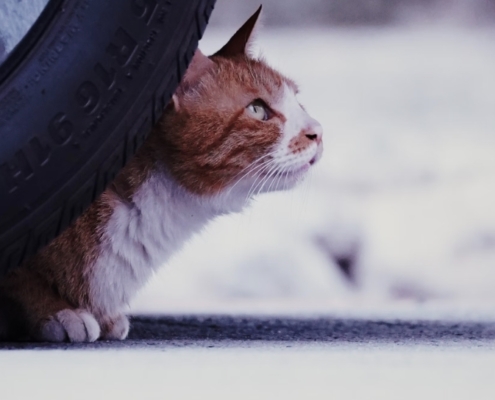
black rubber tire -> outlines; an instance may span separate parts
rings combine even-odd
[[[189,63],[205,28],[216,0],[52,0],[27,36],[0,69],[0,275],[19,264],[55,237],[75,220],[105,188],[140,146],[170,99]]]

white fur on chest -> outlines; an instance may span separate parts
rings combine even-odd
[[[121,202],[117,205],[105,229],[99,256],[92,269],[90,288],[91,304],[97,313],[113,315],[121,311],[135,294],[146,282],[155,270],[167,261],[194,233],[198,231],[211,219],[222,212],[208,201],[186,192],[172,180],[164,175],[157,173],[144,183],[134,195],[131,203]]]

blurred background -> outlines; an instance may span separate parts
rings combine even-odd
[[[296,80],[301,87],[300,101],[324,127],[325,154],[311,176],[294,191],[260,196],[246,213],[217,220],[162,269],[131,307],[134,312],[224,312],[313,314],[329,313],[363,315],[378,313],[425,316],[495,315],[495,0],[264,0],[263,28],[258,31],[257,47],[270,64]],[[205,53],[217,51],[255,10],[261,0],[218,0],[210,25],[200,46]]]
[[[238,27],[237,20],[241,21],[262,3],[265,13],[264,18],[265,26],[289,28],[310,27],[333,27],[337,26],[355,28],[362,26],[383,26],[411,24],[436,23],[443,21],[453,21],[476,26],[491,23],[495,20],[495,2],[491,0],[354,0],[350,1],[342,0],[246,0],[217,0],[216,10],[211,19],[211,27]]]

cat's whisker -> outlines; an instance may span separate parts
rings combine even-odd
[[[265,185],[272,177],[278,173],[279,173],[279,168],[278,163],[267,175],[265,180],[263,184],[258,191],[257,195],[258,194],[261,193]],[[270,190],[271,189],[266,190],[269,192]]]
[[[273,177],[272,181],[268,189],[268,191],[271,191],[272,189],[273,184],[274,186],[274,190],[278,190],[277,189],[279,178],[278,180],[276,175],[275,177]],[[279,161],[278,163],[279,169],[276,171],[279,176],[280,174],[281,169],[283,169],[283,164],[281,168],[280,163]]]
[[[275,188],[276,187],[278,189],[283,176],[283,172],[286,167],[286,163],[285,165],[282,165],[280,169],[281,172],[279,174]]]
[[[261,163],[258,163],[265,158],[270,156],[270,154],[265,155],[244,168],[236,174],[236,178],[237,177],[242,174],[243,174],[236,182],[236,184],[240,181],[247,175],[257,169],[261,167],[270,161],[270,160],[265,161]]]
[[[266,158],[271,156],[271,154],[267,154],[257,159],[237,173],[236,176],[237,177],[242,174],[245,173],[245,174],[249,173],[249,169],[251,169],[259,167],[269,161],[264,161],[261,163],[259,162]]]
[[[242,170],[239,174],[251,167],[254,167],[262,165],[268,161],[264,161],[262,162],[264,163],[259,163],[263,160],[267,158],[272,156],[271,152],[260,157],[254,161],[249,165]],[[269,161],[271,160],[267,160]]]
[[[284,166],[281,173],[280,172],[281,178],[281,182],[282,190],[286,190],[288,182],[287,181],[287,177],[289,169],[288,170],[287,166]]]
[[[262,191],[264,186],[268,180],[271,174],[270,171],[268,174],[264,174],[262,178],[256,188],[254,188],[252,196],[258,196]]]
[[[268,163],[262,170],[258,171],[256,175],[257,175],[249,191],[248,192],[246,199],[250,199],[253,195],[259,183],[263,181],[264,177],[262,175],[265,171],[271,168],[271,164],[275,162],[272,159],[272,163]],[[261,180],[258,179],[261,178]]]
[[[279,181],[277,182],[278,188],[278,190],[286,190],[288,184],[287,181],[287,170],[285,169],[284,168],[280,174]]]
[[[253,181],[248,191],[247,190],[246,200],[249,200],[251,192],[254,186],[257,184],[258,180],[263,172],[264,171],[270,166],[270,163],[267,163],[263,165],[263,168],[259,169],[258,170],[253,176]]]
[[[258,164],[262,159],[263,159],[272,155],[268,154],[262,157],[261,157],[252,164],[246,167],[240,171],[237,175],[237,176],[243,173],[244,173],[230,188],[227,193],[227,196],[231,193],[234,188],[247,176],[252,173],[257,169],[259,169],[268,164],[273,160],[269,160],[262,162],[264,163]]]
[[[273,177],[279,173],[279,165],[274,159],[274,166],[265,174],[265,178],[262,183],[263,184],[260,184],[257,194],[261,193],[263,189],[267,182],[271,180]]]
[[[263,189],[268,182],[269,182],[271,177],[277,171],[275,171],[268,175],[265,175],[265,177],[258,188],[257,193],[256,191],[256,196],[263,192]]]
[[[258,178],[262,179],[258,179],[252,187],[250,191],[249,196],[252,197],[254,196],[259,186],[262,185],[267,176],[271,173],[276,166],[275,161],[274,161],[268,165],[261,171],[260,172]]]

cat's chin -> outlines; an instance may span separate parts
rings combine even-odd
[[[288,169],[280,172],[269,178],[269,182],[265,185],[267,190],[261,192],[268,192],[283,191],[292,189],[305,179],[308,173],[311,168],[312,164],[309,162],[301,166],[293,169]]]

